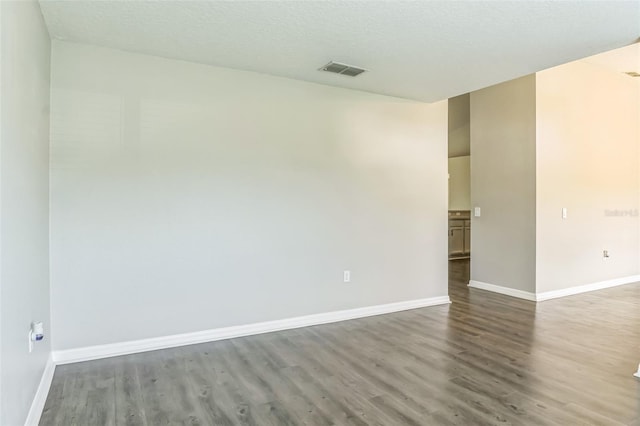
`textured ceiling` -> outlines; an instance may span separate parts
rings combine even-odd
[[[143,1],[42,1],[41,7],[51,35],[54,38],[251,71],[430,102],[447,98],[631,43],[640,38],[640,1],[498,1],[474,2],[438,1],[353,1],[227,1],[173,2]],[[320,72],[318,68],[331,60],[357,65],[371,71],[354,78]]]

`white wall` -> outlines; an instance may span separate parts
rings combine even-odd
[[[448,158],[449,184],[449,210],[470,210],[471,206],[470,189],[470,156]]]
[[[31,321],[45,321],[45,331],[49,332],[49,254],[48,250],[49,196],[48,164],[49,158],[49,88],[50,42],[37,1],[0,2],[1,28],[0,73],[1,109],[0,118],[0,394],[0,425],[23,425],[50,352],[49,335],[29,354],[27,335]]]
[[[537,140],[537,292],[554,290],[638,274],[638,211],[639,207],[638,164],[640,105],[637,80],[618,72],[582,62],[574,62],[537,73]],[[562,207],[568,208],[568,218],[563,220],[561,214]],[[605,261],[602,255],[604,248],[610,252],[610,258]]]
[[[481,218],[472,217],[472,243],[471,280],[529,292],[535,292],[536,202],[536,121],[535,76],[531,75],[470,93],[471,146],[471,193],[472,207],[481,207]]]
[[[426,104],[262,75],[54,41],[52,67],[52,243],[52,309],[56,350],[173,334],[406,300],[447,295],[447,212],[447,102]],[[342,283],[342,270],[352,270],[352,283]]]

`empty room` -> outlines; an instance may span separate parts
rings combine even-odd
[[[98,1],[0,0],[0,426],[181,425],[640,425],[640,1]]]

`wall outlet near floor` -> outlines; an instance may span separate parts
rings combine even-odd
[[[33,347],[34,343],[40,341],[44,339],[44,330],[42,322],[32,322],[30,326],[28,334],[29,348],[29,353],[33,352]]]
[[[343,280],[345,283],[349,283],[351,280],[351,274],[350,270],[347,270],[343,271]]]
[[[610,257],[609,252],[608,250],[603,250],[603,259],[606,260]]]

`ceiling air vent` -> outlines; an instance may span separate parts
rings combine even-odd
[[[323,71],[354,77],[357,76],[366,71],[366,70],[361,68],[345,64],[331,61],[326,65],[319,69]]]
[[[624,73],[632,77],[640,77],[640,73],[633,71],[628,71],[630,72],[626,72]]]

